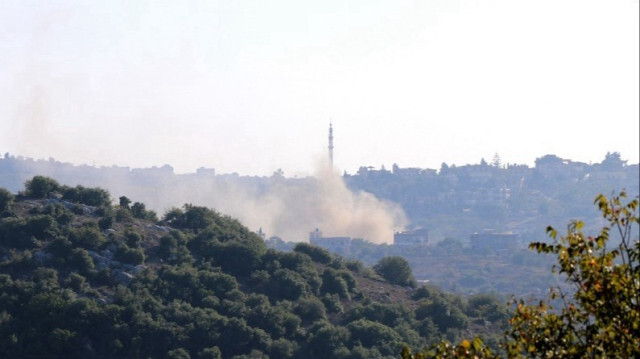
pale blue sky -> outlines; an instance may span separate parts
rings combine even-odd
[[[393,1],[15,1],[2,0],[0,10],[0,151],[38,158],[52,157],[66,162],[141,167],[170,164],[179,172],[191,172],[200,166],[216,168],[218,172],[268,175],[280,167],[289,175],[311,174],[318,158],[326,156],[328,122],[334,121],[336,167],[353,172],[361,165],[412,166],[438,168],[442,162],[464,165],[499,153],[504,162],[532,164],[536,157],[551,153],[578,161],[601,161],[607,151],[619,151],[625,159],[637,164],[639,143],[639,15],[638,0],[581,1],[457,0]]]

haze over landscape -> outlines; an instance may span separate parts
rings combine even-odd
[[[363,359],[583,357],[640,358],[640,247],[638,240],[640,177],[640,17],[638,0],[470,0],[180,1],[0,0],[0,358]]]
[[[316,161],[326,156],[328,122],[335,123],[335,168],[353,173],[363,165],[438,168],[443,163],[462,165],[500,154],[503,163],[532,164],[537,157],[549,153],[587,163],[601,161],[605,152],[616,151],[631,163],[638,163],[639,101],[638,1],[423,1],[325,1],[311,5],[295,1],[247,2],[206,1],[150,3],[71,1],[36,2],[2,1],[0,11],[0,152],[39,158],[53,157],[64,162],[141,167],[172,165],[178,173],[195,171],[199,167],[215,168],[217,172],[268,175],[281,167],[288,176],[313,174]]]

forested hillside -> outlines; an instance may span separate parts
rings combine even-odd
[[[19,195],[0,188],[0,357],[133,358],[395,358],[406,344],[418,349],[443,338],[451,340],[481,334],[489,338],[500,331],[506,316],[503,300],[490,295],[478,295],[466,298],[446,294],[433,287],[417,287],[405,260],[389,256],[370,269],[355,261],[349,261],[307,244],[298,244],[291,253],[266,248],[262,239],[235,220],[207,208],[187,204],[170,210],[160,218],[143,204],[122,196],[115,203],[106,189],[63,186],[51,178],[36,176],[28,181]]]

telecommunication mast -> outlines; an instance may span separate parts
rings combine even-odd
[[[329,143],[328,147],[329,153],[329,159],[330,165],[333,169],[333,151],[334,147],[333,142],[333,134],[332,123],[330,123],[329,131],[329,135],[328,139]]]

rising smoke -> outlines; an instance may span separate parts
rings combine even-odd
[[[268,220],[264,225],[266,229],[289,240],[306,240],[310,231],[318,227],[327,236],[346,236],[365,239],[377,243],[387,243],[392,240],[394,230],[400,230],[406,223],[404,213],[398,205],[382,201],[371,194],[364,192],[353,192],[349,190],[341,177],[332,171],[328,165],[322,164],[318,168],[314,177],[301,185],[289,186],[282,184],[274,186],[266,196],[257,199],[258,207],[263,210],[259,216]],[[245,218],[246,224],[255,219]]]
[[[394,203],[383,201],[366,192],[354,192],[348,189],[342,177],[333,171],[326,162],[318,165],[315,176],[301,179],[288,179],[278,176],[271,177],[265,186],[257,186],[248,182],[243,182],[241,178],[211,181],[204,180],[196,184],[192,182],[188,184],[175,183],[165,188],[157,188],[151,193],[131,193],[132,199],[145,202],[160,213],[171,207],[179,206],[187,202],[198,205],[203,205],[238,219],[254,231],[261,227],[268,236],[277,236],[287,241],[307,241],[309,232],[318,227],[326,236],[346,236],[363,239],[376,243],[388,243],[392,241],[394,231],[402,229],[406,223],[406,218],[402,209]],[[114,186],[120,191],[128,189],[120,186]]]

